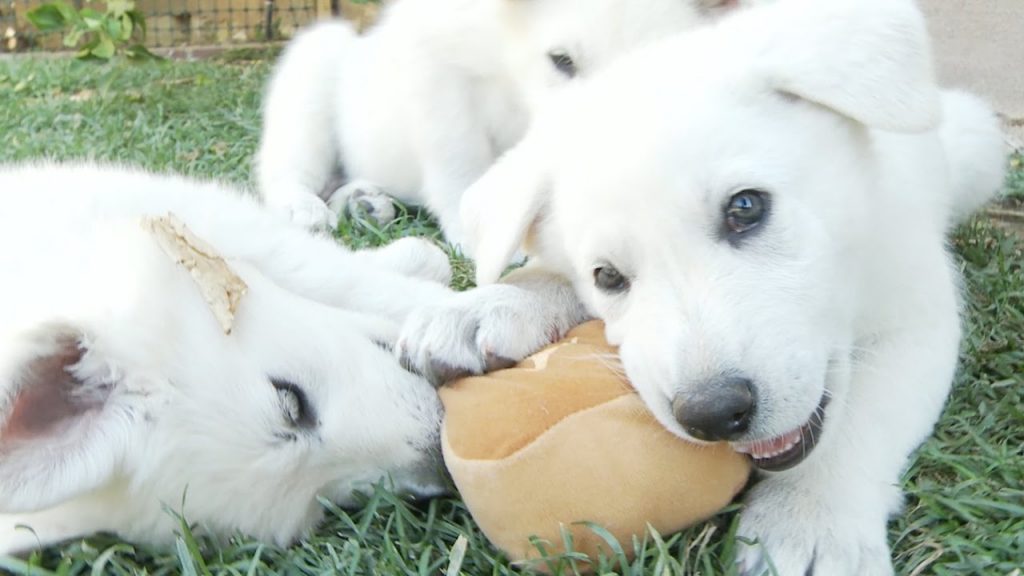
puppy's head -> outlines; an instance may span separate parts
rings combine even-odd
[[[868,216],[879,168],[872,154],[869,126],[905,132],[925,131],[937,122],[938,94],[933,83],[922,17],[909,2],[827,2],[790,0],[736,14],[713,28],[686,34],[632,54],[590,82],[577,85],[540,116],[523,142],[506,155],[464,198],[462,209],[481,283],[494,280],[520,242],[552,268],[568,272],[591,312],[606,321],[609,340],[619,345],[627,373],[657,418],[674,433],[702,440],[726,440],[752,454],[760,467],[774,471],[798,464],[817,440],[831,393],[842,387],[853,344],[859,285],[870,259],[856,253],[873,226]]]
[[[96,256],[110,264],[67,292],[76,304],[52,303],[49,315],[3,331],[0,347],[0,513],[26,513],[66,507],[64,525],[83,533],[106,529],[149,542],[171,538],[175,519],[163,510],[164,505],[218,534],[242,533],[286,545],[320,519],[319,494],[344,504],[372,482],[391,480],[397,489],[432,495],[444,488],[436,446],[441,407],[430,384],[402,369],[386,348],[398,328],[378,319],[338,310],[287,292],[245,262],[231,265],[249,287],[239,305],[230,336],[224,334],[186,269],[173,263],[144,236],[130,235],[116,243],[132,254]],[[98,497],[117,500],[102,516],[77,513]],[[32,525],[45,544],[51,539],[49,524]]]
[[[500,0],[500,19],[505,37],[503,43],[506,60],[529,103],[534,109],[551,92],[571,79],[588,77],[623,53],[679,31],[691,28],[740,4],[735,0],[656,0],[639,3],[610,0]]]

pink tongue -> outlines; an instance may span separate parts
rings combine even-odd
[[[750,455],[756,458],[762,458],[780,451],[795,443],[800,438],[800,428],[781,436],[770,440],[762,440],[753,442],[750,447]]]

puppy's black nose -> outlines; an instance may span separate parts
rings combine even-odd
[[[698,439],[708,441],[734,440],[744,434],[748,429],[756,404],[753,384],[749,379],[736,376],[719,376],[698,385],[691,391],[677,394],[672,402],[672,410],[675,418],[689,434]]]

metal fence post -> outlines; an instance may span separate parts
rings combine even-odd
[[[265,0],[265,33],[264,40],[269,41],[273,39],[273,24],[274,0]]]

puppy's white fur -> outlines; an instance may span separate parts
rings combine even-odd
[[[436,449],[441,406],[427,381],[402,369],[386,349],[394,343],[398,327],[413,307],[447,298],[448,262],[439,248],[418,239],[403,240],[379,250],[351,253],[328,239],[315,239],[238,192],[215,184],[112,168],[43,165],[0,170],[4,209],[0,216],[0,447],[0,553],[17,551],[105,529],[135,541],[165,542],[172,538],[177,521],[165,506],[217,535],[243,533],[283,545],[304,534],[321,516],[318,493],[346,505],[354,491],[386,478],[400,489],[428,496],[443,489]],[[171,212],[220,254],[249,287],[238,308],[233,331],[225,336],[187,270],[171,260],[139,222],[143,216],[163,216]]]
[[[589,82],[578,84],[534,122],[528,135],[464,195],[463,216],[481,284],[493,282],[524,241],[538,268],[560,281],[547,290],[564,298],[567,281],[583,303],[584,313],[604,319],[609,340],[620,346],[626,372],[652,412],[668,430],[689,437],[670,407],[676,395],[708,394],[720,374],[741,374],[754,382],[756,407],[742,442],[778,438],[810,421],[823,397],[830,397],[818,446],[795,468],[769,475],[750,491],[739,534],[758,543],[740,549],[741,572],[760,575],[769,558],[780,574],[876,575],[892,573],[885,522],[900,506],[899,476],[911,451],[929,434],[946,398],[955,368],[960,334],[957,277],[945,244],[949,226],[992,195],[1002,183],[1005,151],[993,113],[979,100],[961,93],[941,93],[934,83],[924,20],[910,1],[786,0],[739,13],[716,26],[676,37],[627,56]],[[484,353],[511,355],[552,328],[524,323],[504,329],[520,339],[486,351],[469,341],[454,358],[450,341],[432,341],[421,315],[399,341],[417,358],[445,364],[470,355],[477,360],[461,366],[473,371]],[[769,216],[749,234],[730,234],[723,219],[731,196],[747,188],[770,193]],[[478,313],[489,291],[513,287],[493,284],[466,295],[462,304],[437,312],[438,323],[476,314],[481,329],[494,320]],[[615,294],[595,286],[595,269],[612,265],[629,280],[629,289]],[[522,300],[519,317],[528,318],[532,300]]]
[[[532,109],[550,92],[569,80],[553,66],[549,53],[556,52],[571,56],[580,76],[587,76],[627,50],[696,24],[722,0],[648,0],[641,2],[603,0],[403,0],[386,10],[381,22],[361,38],[344,22],[320,23],[295,38],[281,58],[267,91],[261,145],[257,159],[258,183],[269,204],[290,214],[297,223],[314,228],[332,225],[338,218],[325,203],[334,188],[324,189],[337,165],[357,184],[342,187],[329,204],[339,210],[354,191],[363,203],[384,210],[389,202],[382,191],[404,201],[427,206],[438,218],[448,240],[457,244],[463,240],[458,206],[463,191],[492,164],[493,160],[521,137]]]

